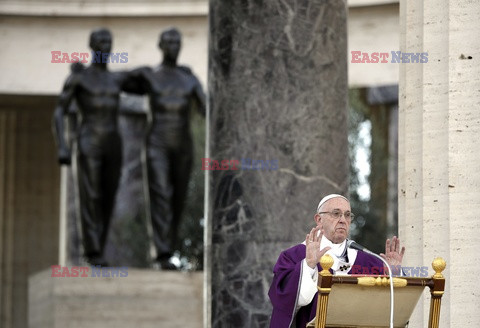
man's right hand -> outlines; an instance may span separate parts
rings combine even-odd
[[[315,268],[317,264],[320,260],[323,255],[331,248],[327,247],[320,249],[320,243],[323,236],[323,231],[320,230],[320,227],[317,226],[311,230],[309,234],[306,235],[306,260],[308,267]]]
[[[69,150],[67,149],[59,149],[58,152],[58,161],[60,165],[70,165],[71,163],[71,154]]]

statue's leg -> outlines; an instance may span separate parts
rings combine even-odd
[[[188,191],[188,187],[192,164],[193,156],[193,148],[191,142],[185,144],[182,148],[178,150],[172,162],[172,183],[174,187],[173,192],[172,206],[173,212],[173,219],[169,235],[170,242],[173,248],[177,245],[178,235],[178,229],[182,218],[182,214],[185,207],[185,202]]]
[[[108,142],[104,143],[105,151],[102,170],[102,174],[103,206],[103,228],[100,240],[102,251],[104,248],[115,203],[116,195],[120,181],[122,164],[122,155],[121,140],[119,135],[115,134],[108,138]]]
[[[84,153],[80,152],[78,162],[79,167],[78,171],[79,181],[80,211],[82,230],[82,237],[84,249],[84,255],[91,264],[97,259],[102,257],[102,248],[101,239],[103,218],[101,184],[101,170],[102,162],[100,157],[89,156]]]
[[[171,201],[173,193],[173,189],[169,179],[169,161],[166,149],[156,148],[154,149],[150,148],[147,159],[148,179],[149,186],[150,204],[154,244],[157,251],[157,260],[161,261],[169,259],[172,255],[171,245],[167,237],[172,221],[173,214],[171,208]]]

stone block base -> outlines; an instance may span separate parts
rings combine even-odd
[[[203,273],[193,273],[167,272],[129,268],[127,277],[92,277],[92,271],[89,267],[88,277],[52,277],[52,270],[49,269],[30,276],[29,281],[28,310],[29,328],[54,328],[59,327],[82,328],[86,327],[93,328],[115,327],[119,328],[162,327],[196,327],[201,328],[203,324]]]

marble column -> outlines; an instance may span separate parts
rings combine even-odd
[[[446,261],[446,291],[442,301],[440,327],[475,327],[480,320],[480,284],[476,283],[478,270],[475,265],[480,261],[478,232],[480,228],[477,211],[480,204],[480,179],[478,141],[480,137],[480,113],[478,109],[480,101],[480,67],[478,63],[480,56],[480,40],[478,36],[480,25],[480,3],[472,1],[427,0],[420,2],[413,0],[402,0],[400,4],[401,38],[400,51],[409,53],[422,52],[428,53],[428,63],[400,64],[399,140],[399,234],[408,247],[405,264],[411,266],[429,265],[435,256],[442,256]],[[425,297],[414,314],[410,324],[416,327],[427,326],[430,297]]]
[[[271,1],[227,1],[211,0],[210,5],[209,85],[209,159],[214,160],[239,160],[238,169],[209,171],[206,244],[207,262],[207,296],[211,308],[207,309],[207,327],[268,327],[271,306],[267,295],[272,276],[272,269],[280,251],[301,242],[314,224],[313,217],[316,205],[322,196],[329,193],[347,193],[348,186],[346,1],[299,0]],[[257,165],[257,169],[252,169],[252,161],[264,161]]]

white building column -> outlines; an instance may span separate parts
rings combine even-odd
[[[480,2],[463,0],[456,1],[440,0],[402,0],[400,6],[400,23],[401,27],[400,50],[404,53],[428,52],[428,63],[400,64],[399,129],[399,234],[408,248],[405,261],[406,266],[429,266],[435,257],[440,256],[447,260],[446,279],[446,291],[442,301],[440,327],[477,327],[480,321],[480,285],[476,280],[480,258],[480,221],[478,212],[480,207],[480,128]],[[427,292],[423,303],[418,307],[410,323],[412,327],[427,327],[430,296]]]

